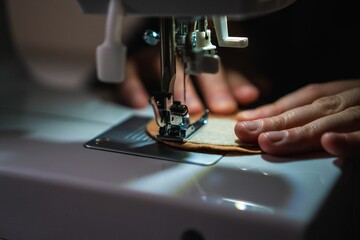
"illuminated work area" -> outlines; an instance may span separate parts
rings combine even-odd
[[[309,13],[316,15],[318,5],[299,0],[226,0],[219,1],[159,0],[83,0],[45,1],[0,0],[0,239],[177,239],[181,240],[254,239],[320,239],[333,237],[352,239],[358,236],[357,221],[359,217],[356,197],[359,150],[355,148],[359,134],[360,78],[359,69],[348,64],[344,57],[358,53],[359,46],[352,48],[350,39],[345,50],[340,43],[330,46],[324,40],[329,25],[319,30],[316,19],[334,21],[332,12],[340,1],[329,1],[323,18],[311,17],[296,21],[310,5]],[[351,134],[352,141],[335,151],[328,143],[332,134]],[[277,103],[277,113],[272,115],[270,103],[299,88],[303,89]],[[352,31],[356,26],[354,22],[338,32]],[[326,102],[328,98],[347,100],[338,104]],[[268,141],[285,133],[284,139]],[[155,135],[148,129],[152,120]],[[335,62],[331,59],[342,57],[343,61]],[[308,111],[312,113],[311,120],[306,119]],[[286,137],[294,142],[286,146]],[[341,18],[348,23],[353,19]],[[339,15],[346,10],[339,8]],[[345,113],[337,118],[333,115]]]

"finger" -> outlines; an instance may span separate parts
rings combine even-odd
[[[335,155],[335,156],[347,158],[356,157],[360,157],[360,131],[355,131],[357,132],[347,133],[336,133],[332,132],[323,134],[321,138],[321,144],[325,150],[331,154]]]
[[[135,65],[133,61],[127,61],[126,66],[126,73],[124,81],[119,85],[118,90],[119,94],[120,102],[130,107],[137,108],[142,108],[148,105],[149,101],[149,96],[140,79]]]
[[[199,87],[204,97],[205,102],[210,110],[215,113],[222,114],[227,114],[234,113],[237,109],[237,105],[236,101],[232,95],[229,87],[225,79],[225,75],[221,65],[220,70],[214,74],[209,74],[205,73],[199,74],[197,79]]]
[[[230,88],[232,91],[233,95],[237,101],[241,104],[248,104],[254,102],[258,99],[259,95],[259,91],[255,86],[250,83],[246,77],[239,73],[235,71],[228,70],[226,76],[227,79],[229,83]]]
[[[281,131],[271,131],[260,134],[258,141],[261,148],[268,153],[278,155],[288,154],[313,151],[321,149],[321,136],[327,132],[349,132],[359,130],[360,114],[360,106],[355,106],[338,113],[321,118],[303,126]]]
[[[184,72],[182,64],[178,61],[177,62],[177,68],[176,79],[174,85],[174,100],[179,101],[186,104],[189,110],[189,113],[196,113],[200,112],[205,109],[201,101],[189,76],[190,75],[186,75],[186,77],[185,82],[186,86],[184,86]],[[184,92],[184,88],[186,88],[186,92]]]
[[[261,107],[251,110],[243,111],[238,114],[237,117],[238,120],[249,120],[268,117],[277,115],[291,109],[308,104],[309,104],[319,98],[326,96],[333,95],[346,90],[358,87],[360,87],[360,80],[348,80],[346,81],[339,81],[331,82],[323,84],[312,84],[302,88],[281,98],[272,104],[265,105]]]
[[[292,109],[274,117],[264,118],[259,120],[239,122],[235,127],[235,131],[239,138],[245,141],[252,142],[256,141],[258,137],[262,132],[275,131],[292,128],[304,125],[322,117],[340,112],[352,106],[360,105],[360,88],[355,88],[336,95],[321,98],[308,105]]]

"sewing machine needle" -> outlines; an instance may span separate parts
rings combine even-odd
[[[183,68],[183,85],[184,93],[183,91],[184,97],[183,95],[184,99],[184,103],[186,106],[186,78],[185,65]]]

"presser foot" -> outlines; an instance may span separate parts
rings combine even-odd
[[[209,110],[205,110],[203,114],[200,119],[191,124],[189,124],[189,114],[188,114],[184,117],[185,116],[181,116],[182,120],[180,123],[176,124],[168,123],[161,127],[159,127],[159,134],[157,135],[157,139],[159,140],[172,141],[182,142],[186,142],[189,137],[197,131],[203,126],[207,124],[208,118]],[[173,115],[172,115],[171,116],[172,120],[173,120],[177,117]]]
[[[154,95],[150,100],[150,102],[153,108],[155,116],[155,120],[159,128],[159,132],[157,136],[158,140],[174,141],[181,142],[186,142],[188,138],[203,126],[207,124],[208,118],[209,110],[205,110],[202,116],[196,121],[190,124],[190,117],[187,106],[179,101],[173,101],[172,94],[161,92]]]

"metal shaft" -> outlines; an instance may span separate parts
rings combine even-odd
[[[176,66],[175,43],[175,25],[174,18],[170,18],[162,17],[160,25],[161,49],[161,75],[162,73],[161,91],[164,92],[173,94],[174,90],[174,83],[176,75]]]

